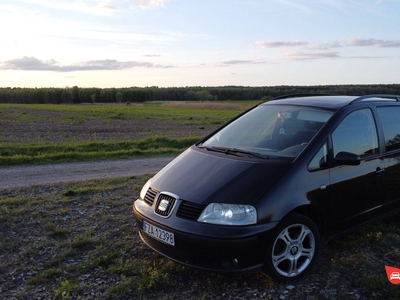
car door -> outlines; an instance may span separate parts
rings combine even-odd
[[[400,106],[390,105],[376,107],[382,127],[385,147],[384,159],[385,161],[385,179],[384,187],[386,195],[383,204],[385,212],[389,213],[400,209],[400,135]]]
[[[334,130],[331,135],[332,147],[333,164],[330,170],[331,210],[336,219],[332,220],[336,232],[343,232],[368,221],[378,215],[381,211],[383,195],[384,169],[384,161],[381,154],[380,155],[376,123],[371,108],[362,108],[349,113],[344,118]],[[341,164],[336,160],[337,156],[341,152],[354,154],[359,156],[359,165],[352,165],[356,161]]]

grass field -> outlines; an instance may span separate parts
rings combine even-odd
[[[98,160],[123,158],[164,154],[177,154],[224,123],[248,108],[256,104],[256,102],[231,102],[221,103],[199,102],[167,102],[135,105],[30,105],[0,104],[0,166]]]

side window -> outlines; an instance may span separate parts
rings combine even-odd
[[[378,153],[378,143],[376,125],[371,110],[366,108],[355,111],[346,116],[344,120],[339,125],[332,134],[334,157],[336,157],[337,153],[344,151],[359,155],[362,157],[377,153]]]
[[[328,146],[326,141],[310,162],[308,166],[309,171],[314,171],[327,167],[328,163]]]
[[[378,107],[377,109],[379,114],[385,137],[385,141],[386,151],[390,151],[400,149],[400,107]]]

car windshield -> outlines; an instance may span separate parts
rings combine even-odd
[[[287,105],[261,105],[250,111],[231,123],[203,142],[199,146],[211,151],[217,151],[235,155],[252,155],[265,158],[280,157],[287,157],[296,158],[321,128],[328,120],[332,116],[333,112],[325,110],[299,106]]]

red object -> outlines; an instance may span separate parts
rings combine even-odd
[[[391,267],[389,266],[385,266],[387,277],[389,281],[393,284],[400,284],[400,269],[398,268]]]

